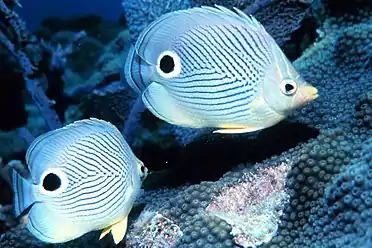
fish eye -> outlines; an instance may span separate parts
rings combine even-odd
[[[295,81],[290,79],[286,79],[282,81],[280,85],[280,88],[283,94],[288,95],[292,95],[296,92],[297,88],[297,85]]]
[[[141,172],[144,173],[146,172],[146,170],[144,165],[141,165]]]
[[[61,180],[59,176],[53,173],[49,173],[44,177],[42,185],[45,190],[48,191],[54,191],[60,188],[61,184]]]
[[[179,75],[181,69],[180,60],[179,56],[174,52],[172,51],[164,51],[159,55],[157,63],[157,71],[162,77],[167,78],[171,78],[175,77]]]

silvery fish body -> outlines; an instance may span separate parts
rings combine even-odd
[[[172,124],[195,128],[212,127],[219,128],[216,132],[234,133],[255,131],[274,125],[284,118],[293,109],[317,97],[317,90],[302,79],[271,36],[267,33],[262,25],[252,16],[248,16],[238,9],[232,11],[220,6],[213,7],[201,7],[178,11],[166,14],[148,26],[141,34],[136,43],[131,49],[125,63],[124,70],[125,79],[132,88],[142,95],[143,102],[152,113],[159,118]]]
[[[59,129],[48,132],[35,139],[28,149],[26,155],[26,162],[30,173],[26,178],[19,175],[16,171],[12,171],[12,181],[14,193],[14,211],[16,216],[24,214],[25,210],[29,210],[26,220],[27,227],[34,236],[47,243],[62,243],[79,237],[90,231],[104,229],[101,238],[111,231],[116,244],[121,241],[126,231],[127,218],[135,199],[139,194],[142,181],[146,175],[147,170],[141,161],[137,159],[120,133],[115,126],[105,121],[92,118],[78,121]]]

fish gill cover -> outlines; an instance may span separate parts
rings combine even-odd
[[[67,243],[50,245],[42,243],[32,236],[25,227],[24,219],[13,219],[10,206],[12,197],[7,182],[7,167],[24,169],[24,155],[29,143],[40,134],[83,118],[94,117],[110,121],[121,130],[129,128],[127,140],[134,152],[152,172],[144,183],[145,194],[139,198],[130,216],[127,235],[118,247],[371,247],[372,241],[372,91],[372,2],[368,0],[356,0],[343,3],[334,0],[236,1],[167,1],[163,0],[143,1],[123,0],[124,14],[119,24],[106,22],[95,15],[70,20],[48,19],[32,34],[27,30],[26,25],[14,10],[19,2],[0,0],[0,48],[2,78],[0,94],[1,127],[0,140],[1,173],[0,188],[0,247],[115,247],[109,236],[98,242],[99,233],[94,232]],[[231,8],[235,6],[258,19],[292,61],[294,66],[304,78],[318,89],[319,97],[291,114],[286,120],[272,127],[255,134],[223,135],[213,134],[210,129],[194,129],[175,126],[160,121],[136,102],[137,95],[124,82],[120,82],[124,60],[130,44],[149,23],[163,14],[176,10],[215,3]],[[251,211],[258,203],[263,204],[262,193],[267,184],[265,170],[274,170],[282,165],[286,165],[285,183],[277,186],[279,202],[267,205],[268,215]],[[264,224],[253,233],[249,225],[231,217],[238,214],[245,218],[255,217]],[[241,192],[241,200],[259,194],[258,199],[252,199],[253,205],[245,205],[239,202],[227,209],[225,201],[237,198]],[[240,188],[245,189],[249,183],[251,191],[239,192]],[[218,210],[224,214],[214,214]]]

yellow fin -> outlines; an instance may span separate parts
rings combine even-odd
[[[111,230],[111,226],[110,226],[106,228],[102,231],[102,232],[99,238],[100,241],[104,236],[106,236]]]
[[[111,230],[112,234],[115,244],[117,244],[124,238],[127,228],[127,222],[128,220],[127,215],[122,221],[118,222],[111,227]]]
[[[257,131],[263,128],[254,127],[242,126],[231,125],[227,124],[223,124],[223,125],[218,126],[223,129],[221,129],[213,131],[213,133],[233,134],[241,133],[245,133]]]

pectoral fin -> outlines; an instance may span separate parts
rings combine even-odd
[[[191,127],[195,125],[192,119],[188,117],[184,111],[180,108],[176,99],[171,95],[169,93],[165,87],[158,83],[152,82],[147,88],[144,92],[142,96],[143,101],[147,108],[157,117],[171,124]]]

